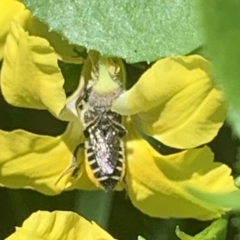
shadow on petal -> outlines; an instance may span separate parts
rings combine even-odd
[[[208,147],[188,150],[167,156],[163,156],[150,147],[138,134],[134,129],[132,123],[128,122],[128,127],[129,131],[127,145],[127,155],[126,180],[128,193],[133,204],[143,212],[151,216],[167,218],[171,217],[180,218],[195,218],[203,220],[207,220],[219,217],[225,212],[224,208],[215,207],[207,202],[197,198],[186,190],[186,186],[197,186],[205,191],[206,189],[211,192],[216,192],[225,190],[230,191],[236,190],[233,179],[230,175],[231,170],[224,164],[213,162],[213,154]]]

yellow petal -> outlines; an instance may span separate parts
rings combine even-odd
[[[32,16],[31,12],[27,9],[24,9],[20,11],[15,15],[14,14],[13,20],[23,27],[25,30],[28,24],[30,20],[31,22]],[[9,24],[9,28],[10,26],[12,24]],[[9,30],[10,32],[10,29]]]
[[[149,69],[143,74],[135,85],[129,90],[115,101],[113,109],[124,115],[132,115],[136,114],[140,112],[144,112],[149,110],[168,100],[168,99],[176,94],[187,86],[193,81],[197,81],[201,78],[206,78],[207,72],[205,71],[209,71],[209,65],[206,60],[196,54],[191,56],[181,56],[165,58],[158,61]]]
[[[65,103],[66,97],[63,88],[62,88],[64,81],[61,71],[57,64],[57,58],[53,49],[46,40],[38,37],[30,37],[27,32],[24,31],[20,25],[15,22],[12,22],[5,49],[5,59],[3,63],[1,75],[1,86],[3,94],[7,101],[11,104],[24,107],[42,109],[47,109],[55,115],[59,114]]]
[[[195,55],[186,57],[177,57],[167,58],[159,61],[141,77],[138,83],[130,90],[126,94],[125,100],[131,114],[139,113],[134,118],[139,128],[148,134],[156,138],[161,142],[169,146],[182,149],[191,148],[201,145],[210,141],[215,137],[219,129],[222,125],[226,115],[226,107],[221,92],[214,87],[210,77],[210,68],[209,63],[200,56]]]
[[[73,212],[61,211],[48,212],[46,211],[39,211],[34,213],[23,223],[22,227],[17,227],[15,232],[5,240],[44,240],[48,239],[61,240],[73,240],[77,239],[92,240],[115,240],[110,235],[93,222],[90,222]]]
[[[89,183],[91,188],[93,185],[88,178],[86,173],[83,174],[79,173],[79,179],[71,182],[72,175],[76,169],[74,167],[70,168],[72,159],[72,154],[77,144],[81,143],[83,140],[81,125],[76,123],[69,125],[65,133],[61,136],[57,137],[43,136],[29,133],[22,130],[18,130],[11,132],[0,131],[0,153],[1,151],[0,167],[1,171],[0,176],[0,185],[12,188],[32,188],[43,193],[52,195],[60,192],[65,189],[78,185],[78,187],[85,186],[87,189]],[[83,150],[78,153],[78,163],[80,164],[84,161]]]
[[[167,218],[171,217],[180,218],[195,218],[203,220],[207,220],[219,217],[224,213],[225,209],[215,207],[206,201],[202,201],[186,190],[186,186],[196,186],[204,191],[213,192],[225,191],[229,192],[235,189],[233,178],[230,175],[231,169],[222,163],[213,162],[213,152],[207,147],[183,151],[179,153],[166,156],[163,156],[150,147],[147,143],[138,136],[133,127],[129,124],[128,129],[128,137],[126,153],[127,153],[126,180],[128,193],[133,204],[143,212],[151,216]]]
[[[64,116],[65,115],[69,112],[72,113],[73,117],[74,115],[76,119],[80,119],[80,117],[76,107],[77,103],[78,100],[83,96],[85,87],[85,83],[83,78],[81,77],[79,81],[79,84],[77,88],[72,95],[67,98],[65,107],[60,115]]]
[[[1,0],[0,3],[0,9],[2,10],[0,16],[0,57],[0,61],[3,57],[3,52],[7,35],[9,30],[9,24],[12,18],[20,11],[24,9],[24,5],[21,3],[17,1],[13,0]]]

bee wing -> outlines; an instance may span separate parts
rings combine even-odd
[[[110,175],[114,172],[116,166],[118,161],[119,151],[120,141],[119,137],[113,128],[109,128],[108,134],[104,134],[103,130],[98,128],[99,127],[94,127],[94,130],[90,132],[89,139],[89,145],[91,153],[92,158],[94,158],[97,163],[98,166],[103,174]]]

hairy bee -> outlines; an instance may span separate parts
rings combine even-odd
[[[124,150],[122,138],[126,133],[126,130],[122,124],[122,116],[115,112],[111,111],[112,103],[123,91],[118,82],[116,75],[112,75],[108,74],[114,82],[113,86],[115,86],[113,90],[105,92],[103,91],[99,91],[98,83],[98,79],[94,82],[89,84],[84,91],[83,95],[78,100],[76,103],[76,107],[84,127],[84,135],[86,139],[84,145],[85,153],[87,157],[89,165],[95,177],[101,186],[107,191],[113,190],[123,175],[125,166],[124,159]]]

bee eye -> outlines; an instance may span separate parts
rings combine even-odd
[[[89,137],[89,133],[88,130],[84,129],[83,133],[85,138],[88,138]]]

